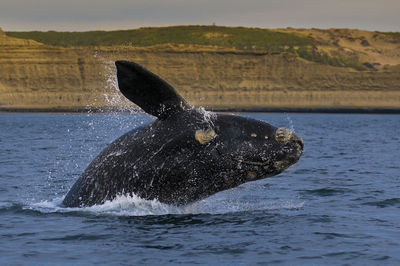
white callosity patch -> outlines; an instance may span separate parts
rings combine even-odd
[[[206,144],[213,140],[216,136],[216,134],[214,130],[212,129],[208,129],[206,130],[197,130],[195,133],[195,139],[201,144]]]
[[[275,135],[275,139],[279,142],[283,144],[286,144],[292,138],[293,132],[285,128],[278,128],[276,131]]]
[[[200,114],[202,115],[200,119],[198,119],[203,125],[204,128],[196,130],[194,136],[197,141],[201,144],[206,144],[213,140],[217,135],[214,129],[214,121],[212,121],[216,119],[216,114],[212,112],[206,110],[202,107],[201,107],[197,109]]]

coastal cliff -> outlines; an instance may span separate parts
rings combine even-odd
[[[124,109],[133,107],[116,89],[114,60],[130,60],[141,64],[167,81],[173,86],[192,104],[218,110],[393,110],[400,110],[400,44],[369,32],[353,31],[348,33],[340,31],[324,32],[289,29],[283,29],[298,34],[314,35],[319,41],[315,49],[319,49],[328,53],[352,57],[357,45],[366,69],[361,70],[344,66],[340,67],[311,61],[289,52],[266,52],[241,50],[217,47],[168,44],[145,47],[119,46],[79,46],[67,47],[51,46],[31,40],[10,37],[0,30],[0,110],[31,110],[72,111],[90,109]]]

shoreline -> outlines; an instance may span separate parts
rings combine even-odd
[[[206,108],[206,110],[216,112],[239,112],[246,113],[244,112],[265,113],[310,113],[355,114],[400,114],[400,107],[398,108]],[[84,113],[123,113],[145,113],[140,109],[131,108],[133,109],[103,108],[0,108],[0,113],[77,113],[75,114]]]

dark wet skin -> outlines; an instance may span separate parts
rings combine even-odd
[[[141,128],[134,129],[113,142],[90,164],[68,193],[63,202],[64,206],[73,207],[90,206],[114,199],[117,195],[134,194],[145,199],[156,199],[164,203],[179,205],[191,203],[216,193],[239,185],[243,183],[276,175],[299,160],[304,146],[302,140],[289,130],[276,128],[264,122],[239,116],[213,113],[191,107],[170,87],[165,87],[158,77],[134,63],[123,61],[117,63],[119,86],[123,94],[130,100],[141,96],[140,106],[149,113],[158,117],[153,123]],[[151,97],[151,92],[141,93],[141,87],[151,88],[155,81],[164,94],[155,101],[146,101],[145,97]],[[131,88],[129,84],[142,84],[146,84]],[[153,75],[146,81],[147,72]],[[135,82],[138,77],[141,82]]]

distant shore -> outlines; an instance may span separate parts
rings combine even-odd
[[[48,32],[6,33],[0,30],[0,111],[31,112],[105,112],[112,110],[131,110],[134,106],[118,92],[115,76],[114,60],[128,60],[137,62],[168,82],[193,106],[204,106],[207,110],[243,112],[309,112],[342,113],[400,113],[400,33],[388,33],[343,29],[320,30],[316,29],[260,29],[220,27],[180,26],[178,27],[152,28],[127,31],[67,33]],[[142,41],[132,43],[130,38]]]
[[[228,108],[224,109],[212,108],[206,108],[206,110],[217,112],[254,112],[277,113],[327,113],[360,114],[400,114],[400,107],[398,108]],[[141,109],[116,109],[112,108],[104,109],[98,109],[84,108],[78,109],[60,108],[0,108],[0,113],[129,113],[133,112],[144,113]]]

